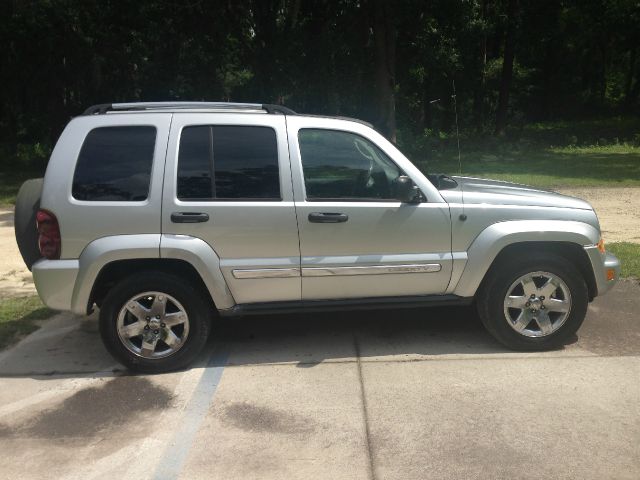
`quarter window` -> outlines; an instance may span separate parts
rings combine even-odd
[[[180,200],[280,200],[280,191],[276,134],[272,128],[253,126],[205,126],[188,126],[182,130],[178,160],[177,194]]]
[[[396,180],[403,173],[388,156],[370,141],[359,135],[347,132],[319,129],[300,129],[298,136],[305,183],[307,200],[350,200],[359,201],[396,200]]]
[[[73,179],[72,192],[74,199],[90,201],[142,201],[148,198],[156,137],[156,128],[149,126],[121,126],[116,127],[102,127],[91,130],[85,139],[79,155]]]

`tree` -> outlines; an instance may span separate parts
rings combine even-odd
[[[509,102],[509,97],[513,74],[513,68],[515,53],[515,48],[518,8],[518,0],[508,0],[507,9],[507,25],[504,44],[504,49],[503,62],[499,93],[498,105],[496,113],[495,132],[496,135],[502,135],[505,131]]]
[[[396,72],[396,38],[397,34],[394,17],[395,9],[391,3],[384,0],[372,0],[372,27],[375,49],[375,64],[376,96],[374,100],[377,107],[377,116],[375,124],[381,133],[393,142],[396,142],[396,111],[395,92],[396,86],[395,82]]]

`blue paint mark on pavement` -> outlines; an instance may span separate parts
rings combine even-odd
[[[212,401],[223,372],[228,356],[228,352],[214,350],[193,395],[188,404],[182,421],[166,449],[153,477],[154,480],[172,480],[178,478],[202,423]]]

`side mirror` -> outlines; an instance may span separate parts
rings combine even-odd
[[[395,181],[396,195],[399,200],[404,203],[420,203],[421,194],[419,189],[413,182],[410,177],[402,175],[398,177]]]

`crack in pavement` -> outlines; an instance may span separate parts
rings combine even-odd
[[[368,463],[369,477],[372,480],[376,479],[371,440],[369,423],[369,419],[362,369],[362,365],[360,351],[360,347],[357,338],[354,332],[353,339],[359,380],[363,419],[365,428],[366,446]]]

